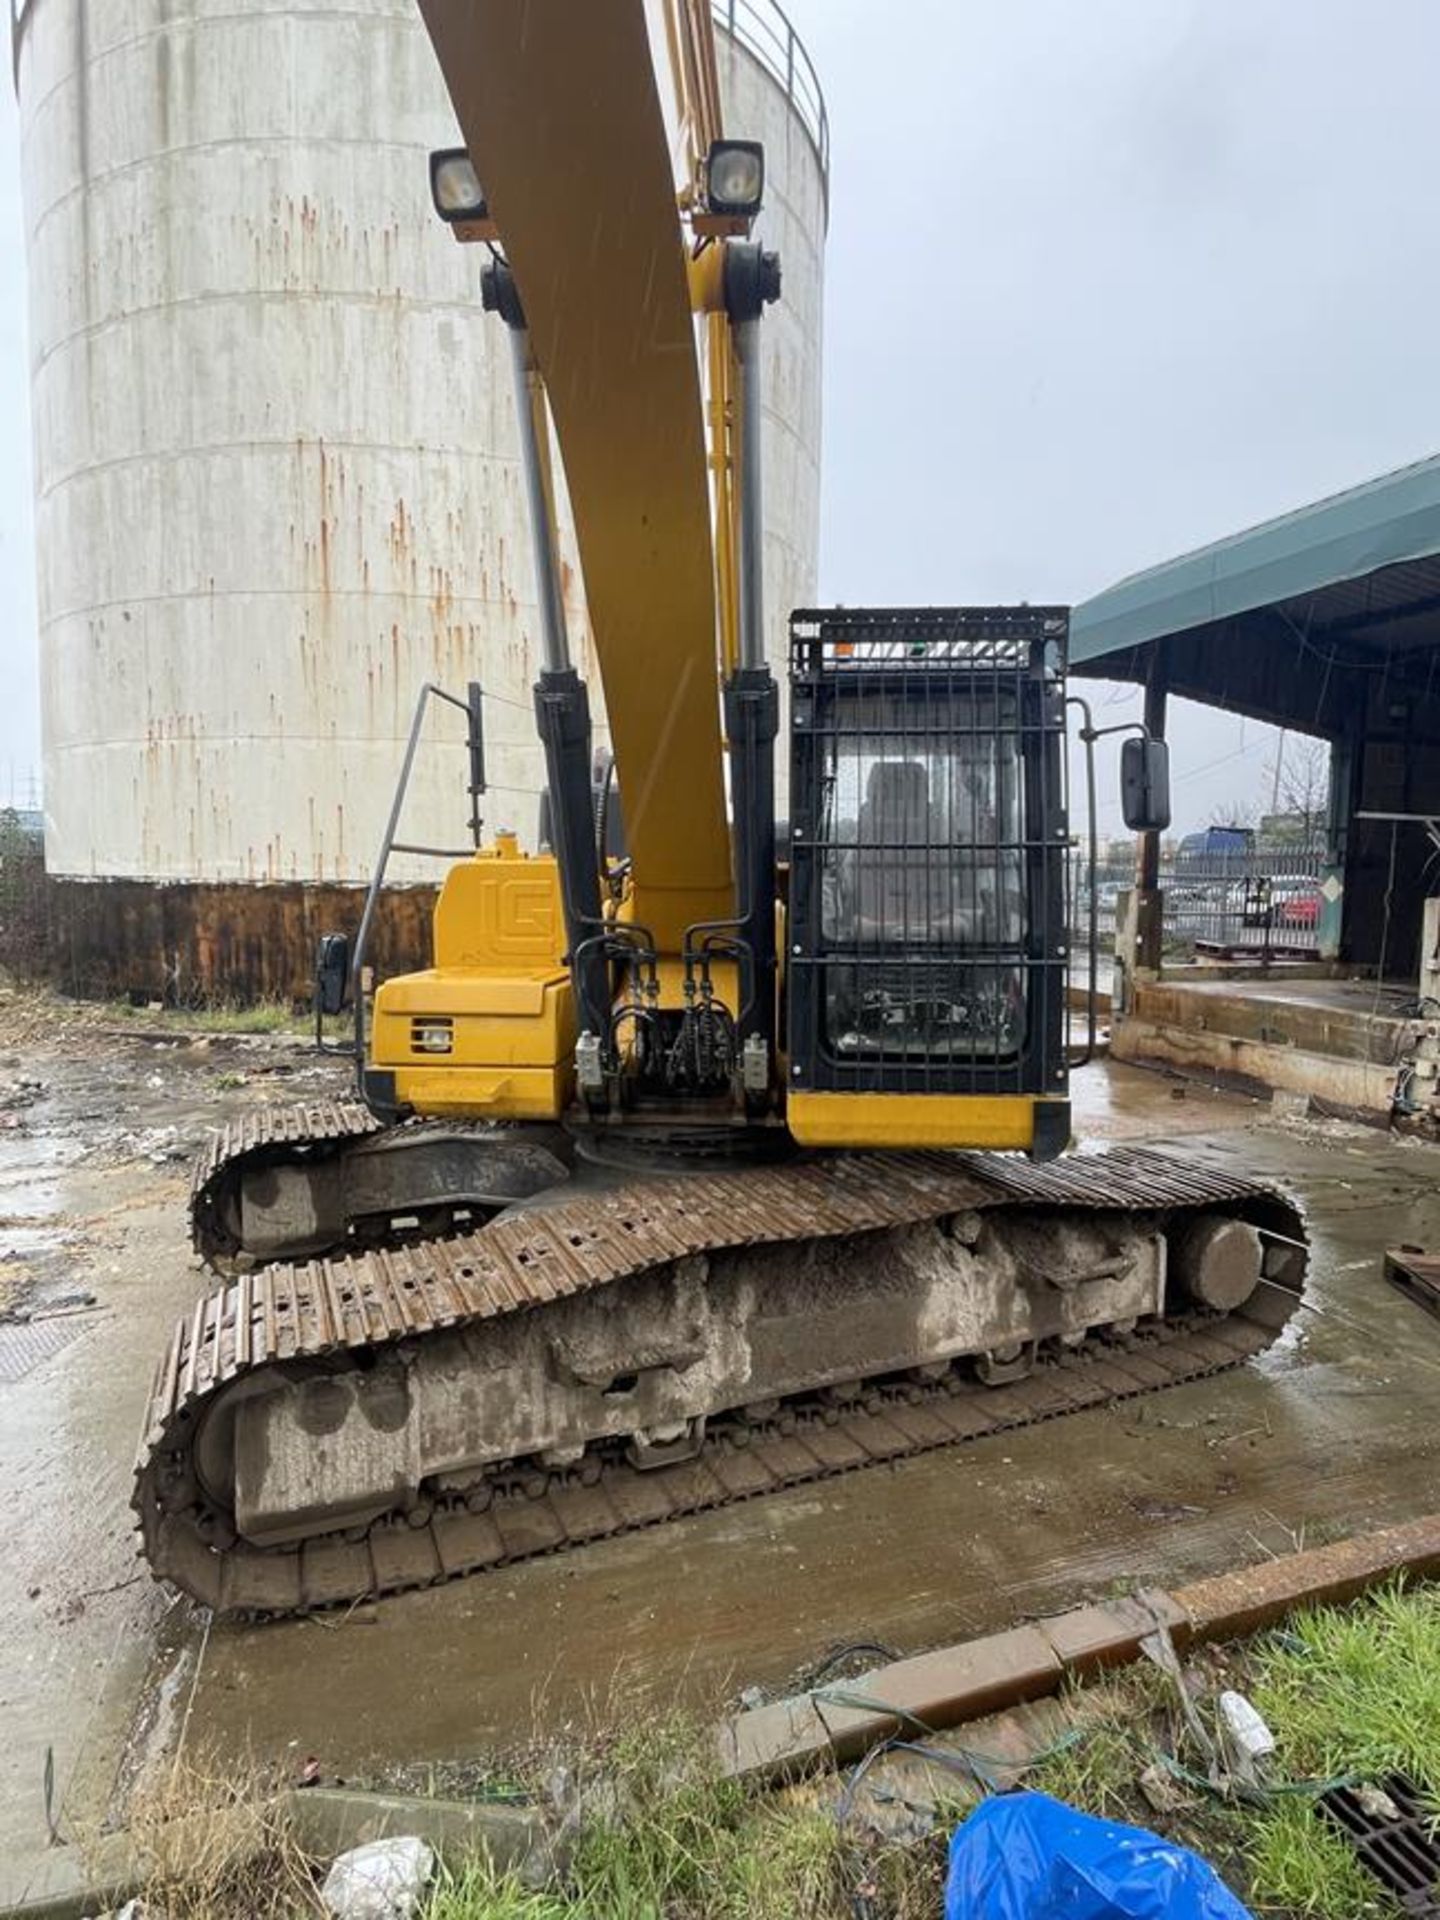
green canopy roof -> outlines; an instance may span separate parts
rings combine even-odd
[[[1440,458],[1439,454],[1128,577],[1075,608],[1072,618],[1071,661],[1078,665],[1255,609],[1308,596],[1402,562],[1440,556]]]

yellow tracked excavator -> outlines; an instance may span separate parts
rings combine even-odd
[[[222,1280],[177,1327],[157,1372],[142,1439],[134,1501],[152,1567],[214,1608],[281,1614],[434,1581],[1234,1366],[1270,1342],[1297,1302],[1306,1263],[1301,1216],[1283,1194],[1152,1150],[1068,1151],[1065,608],[797,611],[790,622],[786,823],[775,795],[781,703],[762,640],[760,332],[781,268],[751,234],[764,194],[764,152],[722,132],[707,0],[670,0],[667,55],[690,157],[678,186],[642,0],[420,0],[466,143],[431,159],[435,207],[461,239],[484,243],[481,296],[511,345],[544,648],[533,704],[547,777],[540,852],[479,834],[483,699],[449,695],[467,714],[476,851],[450,869],[435,909],[433,966],[368,988],[366,946],[404,781],[357,938],[322,942],[316,992],[330,1013],[354,995],[358,1099],[255,1113],[216,1140],[195,1174],[193,1236]],[[596,782],[587,689],[573,663],[559,584],[549,446],[562,456],[614,754]],[[1163,748],[1137,737],[1121,750],[1130,824],[1165,824]]]

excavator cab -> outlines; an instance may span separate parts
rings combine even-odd
[[[795,1138],[808,1145],[912,1145],[917,1141],[1025,1148],[1042,1159],[1062,1150],[1069,1132],[1064,1012],[1066,811],[1064,750],[1066,610],[1022,607],[798,612],[791,620],[791,876],[786,961],[790,1066],[786,1119]]]

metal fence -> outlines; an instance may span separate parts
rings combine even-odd
[[[1158,882],[1164,896],[1164,952],[1170,958],[1305,958],[1317,956],[1326,848],[1321,840],[1238,852],[1181,855],[1162,862]],[[1095,873],[1101,946],[1108,950],[1113,939],[1119,895],[1135,886],[1134,858],[1099,864]],[[1071,907],[1072,936],[1078,947],[1088,936],[1088,873],[1082,860],[1072,875]]]

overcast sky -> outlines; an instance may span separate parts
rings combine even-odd
[[[1440,267],[1433,198],[1440,173],[1440,0],[890,0],[789,0],[827,91],[832,129],[832,212],[827,265],[821,598],[860,603],[1080,600],[1123,574],[1435,450],[1435,333]],[[0,702],[0,800],[39,761],[22,244],[14,99],[0,82],[0,624],[5,696]],[[1270,730],[1182,705],[1173,716],[1177,824],[1197,825],[1241,793],[1260,796],[1274,749]]]

